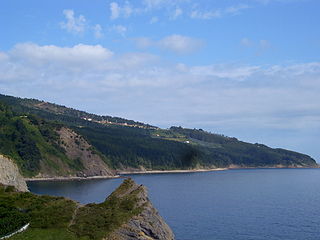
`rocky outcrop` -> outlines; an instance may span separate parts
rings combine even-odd
[[[138,201],[136,203],[138,207],[143,208],[140,214],[131,218],[127,223],[123,225],[118,229],[109,237],[105,240],[174,240],[174,235],[172,231],[169,226],[165,223],[164,219],[160,216],[158,212],[153,206],[148,197],[147,190],[145,186],[140,185],[136,184],[133,180],[129,179],[130,187],[123,192],[119,193],[115,192],[119,197],[123,198],[127,196],[130,196],[133,192],[138,193],[137,197]]]
[[[64,148],[67,157],[71,159],[77,163],[80,167],[81,165],[82,170],[77,172],[77,176],[81,177],[100,176],[115,176],[114,172],[110,169],[106,163],[99,154],[95,152],[94,148],[80,135],[68,128],[62,127],[58,132],[60,139],[60,144],[62,148]]]
[[[4,155],[0,155],[0,183],[4,185],[8,185],[13,186],[19,191],[20,191],[24,192],[29,190],[28,189],[26,183],[24,179],[20,173],[18,168],[16,164],[13,161],[8,158],[3,156]]]

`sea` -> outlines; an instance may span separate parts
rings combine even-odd
[[[137,183],[147,186],[150,199],[161,215],[172,229],[177,240],[315,240],[320,239],[320,169],[241,169],[233,170],[206,172],[130,175]],[[116,188],[121,184],[123,178],[118,179],[110,179],[46,182],[29,182],[28,186],[31,192],[38,194],[45,194],[68,197],[84,204],[93,202],[97,203],[101,202]]]

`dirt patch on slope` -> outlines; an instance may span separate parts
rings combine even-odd
[[[114,176],[114,171],[110,169],[106,163],[99,154],[96,153],[92,145],[89,144],[83,137],[72,130],[63,126],[58,132],[60,139],[60,143],[61,147],[65,149],[67,157],[72,160],[73,160],[76,165],[81,169],[77,172],[77,176],[83,176],[81,177],[92,176]]]

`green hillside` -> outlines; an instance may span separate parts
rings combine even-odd
[[[306,155],[282,149],[273,149],[261,144],[252,144],[240,141],[238,139],[210,133],[199,129],[186,129],[179,127],[172,127],[168,129],[162,129],[146,124],[140,123],[130,120],[115,118],[99,116],[53,104],[30,99],[24,99],[0,95],[1,108],[0,115],[1,126],[0,131],[0,153],[11,157],[17,162],[25,176],[34,176],[45,169],[59,176],[73,174],[83,170],[83,165],[79,159],[67,157],[65,148],[58,133],[59,128],[65,127],[76,133],[80,139],[90,144],[90,151],[99,155],[110,168],[117,170],[145,168],[151,170],[210,168],[235,166],[240,167],[273,167],[277,166],[288,167],[316,167],[317,165],[314,159]],[[74,140],[82,151],[89,151],[79,145],[78,140]]]
[[[143,206],[139,205],[139,194],[141,189],[128,193],[127,190],[135,184],[132,180],[126,179],[103,203],[83,205],[62,197],[44,196],[36,195],[29,192],[16,192],[13,187],[4,186],[0,184],[0,238],[17,230],[29,222],[31,226],[24,232],[16,235],[10,238],[16,240],[45,240],[53,239],[68,240],[82,239],[83,240],[95,240],[106,239],[115,230],[134,216],[140,214]]]
[[[102,123],[105,125],[111,126],[115,125],[120,126],[134,126],[142,128],[150,128],[152,129],[156,127],[150,125],[138,122],[117,117],[107,116],[102,116],[85,112],[59,105],[38,100],[32,99],[21,98],[10,96],[0,94],[0,101],[10,106],[14,112],[27,114],[25,113],[36,115],[41,118],[53,121],[57,121],[62,122],[68,125],[96,126]]]
[[[9,107],[0,102],[0,153],[11,158],[16,162],[24,176],[32,177],[38,174],[54,176],[63,176],[76,175],[79,171],[83,170],[83,166],[79,160],[80,159],[73,159],[68,157],[59,136],[58,131],[63,125],[56,122],[49,122],[41,119],[33,115],[24,115],[13,112]],[[96,151],[94,148],[92,151]]]
[[[217,134],[213,134],[202,130],[190,129],[186,129],[179,127],[171,127],[171,131],[182,135],[189,139],[192,142],[200,146],[204,153],[203,162],[204,165],[210,164],[215,159],[219,159],[224,163],[250,167],[277,165],[290,166],[316,166],[316,161],[309,156],[299,153],[282,149],[273,149],[262,144],[252,144],[240,141],[236,138],[232,138]]]
[[[49,159],[49,154],[57,155],[61,154],[54,142],[57,137],[53,130],[54,126],[49,124],[42,123],[35,118],[30,116],[14,114],[7,106],[0,103],[0,121],[1,125],[0,132],[0,149],[1,153],[15,160],[22,171],[23,174],[27,176],[37,174],[40,170],[40,161]]]

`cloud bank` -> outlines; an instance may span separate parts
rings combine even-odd
[[[81,44],[70,47],[61,47],[53,45],[41,46],[31,43],[18,44],[9,51],[0,53],[0,85],[9,93],[20,95],[28,95],[28,91],[41,96],[43,87],[58,98],[65,93],[56,91],[65,85],[68,93],[75,96],[80,96],[84,90],[86,94],[97,94],[96,101],[129,101],[128,109],[139,111],[138,115],[148,114],[143,109],[131,108],[130,100],[134,99],[143,105],[150,100],[156,104],[154,109],[160,109],[171,115],[171,119],[184,120],[173,114],[190,116],[196,114],[201,119],[220,119],[226,117],[233,119],[245,118],[262,119],[254,124],[285,128],[309,127],[304,125],[298,120],[303,116],[308,116],[310,121],[320,118],[320,103],[318,93],[320,89],[320,63],[316,62],[286,65],[254,66],[231,64],[216,64],[200,66],[189,66],[179,63],[168,63],[159,57],[154,55],[143,53],[131,53],[119,55],[100,45],[87,45]],[[108,109],[102,106],[98,111],[108,113]],[[103,94],[107,94],[105,98],[98,100]],[[164,118],[159,118],[159,122],[166,122]],[[285,118],[290,121],[281,122]],[[319,125],[316,121],[312,124]]]
[[[255,132],[258,140],[261,128],[265,132],[273,132],[278,137],[271,142],[276,143],[282,139],[279,134],[285,132],[283,136],[307,134],[313,134],[320,130],[320,62],[296,63],[284,65],[270,65],[266,66],[234,64],[189,65],[169,62],[155,55],[137,52],[122,54],[118,54],[100,45],[91,45],[79,44],[72,47],[63,47],[52,45],[41,46],[33,43],[22,43],[15,46],[7,52],[0,52],[0,86],[2,93],[25,97],[38,98],[101,114],[114,115],[147,122],[164,127],[172,125],[181,125],[189,127],[199,127],[218,132],[225,133],[231,132],[237,136],[245,136],[246,131]],[[302,144],[297,137],[286,141],[295,141],[289,146],[294,146],[297,151]]]
[[[144,0],[142,1],[125,1],[124,3],[120,1],[112,1],[109,5],[110,20],[116,20],[122,18],[128,18],[133,16],[153,14],[158,13],[161,11],[165,12],[168,19],[175,20],[182,16],[184,16],[193,19],[208,20],[240,14],[249,9],[264,5],[275,3],[288,3],[296,1],[305,1],[303,0],[243,0],[219,1],[219,4],[214,4],[218,7],[207,7],[213,4],[211,0],[196,1],[192,0]]]

